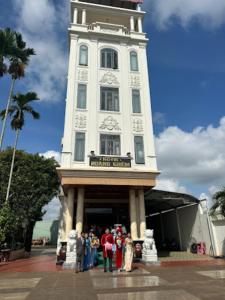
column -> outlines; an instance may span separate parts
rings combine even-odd
[[[142,27],[142,17],[138,17],[138,29],[139,33],[142,33],[143,32]]]
[[[177,208],[175,211],[176,215],[177,225],[178,229],[179,241],[180,246],[180,250],[181,252],[183,248],[182,241],[181,232],[180,227],[179,216]]]
[[[83,228],[83,223],[84,207],[84,192],[85,192],[84,188],[78,188],[77,202],[77,206],[76,221],[76,229],[79,235],[82,232]]]
[[[136,208],[136,204],[135,191],[134,189],[130,189],[129,192],[129,197],[130,215],[130,223],[131,235],[133,240],[137,240],[138,239],[137,234],[137,223]]]
[[[134,31],[134,26],[135,28],[134,23],[134,17],[132,16],[130,16],[130,31]]]
[[[161,234],[162,242],[166,241],[165,240],[164,228],[163,217],[162,213],[160,213],[160,220],[161,230]]]
[[[146,228],[146,221],[145,208],[144,191],[143,189],[139,189],[138,191],[139,205],[140,222],[140,239],[144,239],[144,235]]]
[[[73,21],[74,24],[77,24],[78,20],[78,9],[76,8],[74,8],[74,12]]]
[[[82,24],[85,25],[86,23],[86,9],[83,9],[82,12]]]
[[[67,240],[69,233],[73,228],[73,221],[74,203],[74,190],[75,189],[71,188],[68,190],[67,197],[65,199],[65,228],[66,240]]]

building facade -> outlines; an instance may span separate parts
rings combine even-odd
[[[143,239],[146,226],[144,192],[155,186],[156,177],[159,173],[157,169],[153,134],[151,104],[146,49],[148,40],[142,28],[142,23],[145,15],[138,3],[142,0],[91,0],[79,1],[71,0],[71,22],[69,30],[70,49],[69,62],[64,134],[62,141],[62,155],[61,166],[58,170],[63,191],[60,225],[60,241],[66,241],[69,231],[74,228],[79,232],[87,230],[91,224],[102,226],[112,226],[119,223],[125,225],[131,233],[134,240]]]

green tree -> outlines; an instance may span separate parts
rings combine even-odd
[[[214,204],[212,206],[210,211],[211,215],[215,215],[218,210],[220,211],[218,212],[224,216],[225,216],[225,187],[220,191],[216,192],[213,196],[213,198]]]
[[[12,235],[12,233],[16,231],[18,226],[19,226],[19,217],[15,215],[14,211],[11,209],[8,203],[4,203],[0,210],[0,244],[4,242],[7,238],[8,237]]]
[[[54,197],[58,195],[60,183],[56,170],[58,163],[52,158],[48,159],[38,155],[39,154],[30,154],[20,150],[17,150],[15,155],[14,174],[11,186],[11,191],[9,200],[7,203],[11,209],[11,211],[14,215],[14,219],[16,219],[17,228],[14,227],[14,234],[22,230],[22,224],[26,219],[25,238],[25,250],[30,253],[31,250],[31,244],[33,231],[36,221],[41,220],[45,212],[43,212],[43,207],[51,201]],[[13,150],[11,147],[0,153],[0,208],[3,208],[6,204],[4,200],[7,192],[7,182],[9,177],[9,173],[11,165],[11,161]]]
[[[40,117],[39,113],[34,110],[30,104],[30,102],[34,101],[39,100],[36,93],[32,92],[28,92],[30,93],[22,94],[18,93],[18,94],[13,96],[13,100],[11,105],[8,110],[11,118],[11,125],[12,129],[16,131],[15,143],[14,144],[12,159],[10,173],[7,190],[6,197],[6,202],[8,201],[9,197],[11,183],[12,179],[14,164],[16,150],[20,131],[21,131],[25,123],[25,114],[30,114],[35,119],[39,119]],[[4,110],[0,112],[0,115],[3,119],[5,116],[5,110]]]
[[[4,76],[4,74],[6,74],[8,69],[5,60],[13,57],[16,55],[17,55],[16,45],[16,41],[15,32],[10,29],[11,28],[8,28],[4,29],[0,29],[0,77]]]
[[[17,32],[14,32],[9,29],[6,29],[3,35],[3,41],[5,36],[9,37],[8,38],[8,42],[9,43],[5,42],[5,46],[2,50],[2,71],[7,70],[7,67],[5,63],[3,58],[6,57],[8,58],[10,63],[8,68],[8,72],[11,76],[11,81],[9,94],[5,111],[4,110],[4,115],[1,133],[0,138],[0,152],[2,149],[4,136],[6,127],[6,123],[14,89],[15,81],[20,78],[25,76],[25,69],[29,62],[30,56],[35,54],[34,49],[26,47],[26,42],[24,42],[21,34]],[[1,68],[1,51],[0,53],[0,70]],[[1,73],[1,69],[0,72]]]

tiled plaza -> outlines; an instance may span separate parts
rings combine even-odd
[[[145,300],[149,299],[154,300],[199,300],[203,299],[214,300],[225,299],[225,260],[219,259],[213,259],[209,260],[205,259],[204,264],[200,261],[184,262],[179,261],[158,266],[150,266],[146,267],[140,264],[136,264],[133,272],[129,273],[122,272],[104,273],[102,269],[95,269],[87,272],[76,274],[72,271],[63,269],[55,266],[55,259],[54,252],[45,250],[38,254],[34,252],[32,258],[20,260],[5,264],[0,264],[0,300],[48,300],[66,299],[85,300]]]

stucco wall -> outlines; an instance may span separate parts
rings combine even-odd
[[[223,220],[213,220],[212,223],[212,229],[214,236],[215,244],[216,256],[225,256],[225,219],[221,219]]]
[[[201,242],[201,241],[206,243],[206,248],[207,254],[212,254],[213,252],[210,237],[209,229],[207,221],[207,215],[205,214],[201,214],[201,210],[200,210],[198,205],[194,205],[196,206],[192,206],[185,208],[179,209],[178,211],[181,231],[182,247],[183,250],[190,250],[191,244],[194,242]]]
[[[179,244],[182,251],[190,251],[192,243],[206,242],[206,250],[207,254],[212,255],[213,253],[213,248],[211,242],[209,228],[207,221],[207,215],[202,213],[199,205],[193,205],[177,209],[177,218],[176,216],[176,212],[175,210],[163,213],[161,215],[156,215],[148,219],[147,220],[147,228],[154,228],[155,238],[159,248],[163,240],[168,239],[168,240],[175,239],[178,244]],[[178,225],[178,221],[180,228],[180,236],[179,234]],[[225,227],[225,220],[224,225]]]

